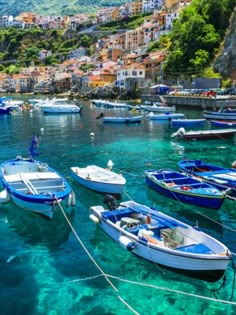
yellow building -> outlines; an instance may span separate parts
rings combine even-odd
[[[169,9],[178,4],[179,2],[179,0],[165,0],[165,5],[167,9]]]

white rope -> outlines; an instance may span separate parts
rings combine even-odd
[[[59,201],[56,199],[60,209],[62,212],[67,222],[75,236],[86,253],[92,261],[97,268],[105,278],[110,285],[113,289],[115,291],[118,293],[119,291],[115,286],[110,280],[99,265],[96,262],[82,242],[72,225],[69,220],[66,214]],[[131,310],[134,314],[139,315],[139,313],[133,309],[130,305],[125,302],[126,301],[119,296],[121,295],[117,295],[118,299]]]
[[[204,215],[204,214],[199,212],[195,210],[193,211],[203,216],[217,224],[230,230],[233,232],[236,232],[236,230],[225,225],[219,222],[214,220],[208,216]]]
[[[210,298],[212,297],[203,296],[198,294],[190,293],[183,291],[172,289],[171,289],[167,287],[162,287],[146,283],[141,283],[136,281],[124,279],[119,277],[107,274],[106,273],[106,277],[115,279],[119,281],[128,283],[140,286],[147,287],[154,289],[159,290],[170,292],[178,294],[185,295],[197,298],[211,301],[220,303],[224,303],[232,305],[236,305],[236,302],[229,301],[220,299]],[[93,279],[95,279],[99,277],[103,277],[105,275],[101,274],[90,278],[78,279],[73,280],[71,281],[66,282],[68,283],[72,283]]]
[[[175,293],[194,297],[215,302],[223,303],[227,304],[236,305],[236,302],[226,301],[227,300],[216,299],[209,297],[199,295],[178,290],[171,289],[166,287],[161,287],[150,284],[142,283],[125,279],[111,275],[107,274],[105,274],[101,267],[98,265],[85,246],[76,232],[69,220],[66,214],[59,201],[56,199],[58,203],[59,207],[72,231],[82,247],[97,268],[101,273],[102,274],[91,277],[89,277],[82,279],[78,279],[67,282],[74,283],[80,281],[84,281],[101,277],[104,277],[114,290],[114,291],[118,293],[119,291],[115,286],[110,280],[109,278],[115,279],[124,282],[141,286],[148,287],[155,289],[171,292]],[[120,295],[117,295],[117,298],[128,308],[136,315],[140,315],[137,311],[132,308]]]

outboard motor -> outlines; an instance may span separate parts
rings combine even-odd
[[[115,197],[109,194],[105,194],[107,195],[104,195],[104,199],[103,200],[104,204],[106,204],[108,206],[109,210],[115,210],[116,208],[116,199],[114,198]]]

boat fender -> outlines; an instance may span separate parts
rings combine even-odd
[[[131,240],[127,237],[122,235],[122,236],[119,237],[119,243],[121,246],[122,247],[127,250],[130,251],[132,251],[135,247],[136,246],[135,242]]]
[[[73,206],[75,206],[76,205],[75,194],[74,192],[71,192],[68,197],[67,201],[67,205],[68,207]]]
[[[67,207],[70,207],[71,205],[71,201],[72,197],[70,193],[67,200]]]
[[[4,190],[0,192],[0,203],[6,203],[10,201],[10,195],[6,189],[4,189]]]
[[[93,223],[94,222],[96,224],[98,224],[100,221],[98,217],[93,214],[90,214],[89,217]]]

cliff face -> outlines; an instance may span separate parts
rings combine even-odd
[[[220,55],[216,59],[213,67],[214,67],[215,71],[219,72],[223,77],[224,78],[230,78],[231,80],[236,81],[236,8],[235,8],[230,21],[229,27],[226,34],[223,46],[223,48]]]

